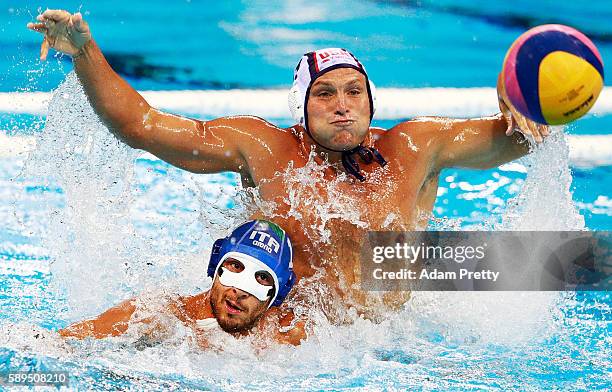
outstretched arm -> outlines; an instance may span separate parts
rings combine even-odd
[[[506,135],[507,127],[507,120],[501,114],[487,118],[463,120],[443,120],[439,129],[435,129],[438,151],[435,160],[436,169],[442,169],[446,167],[461,167],[483,169],[492,168],[519,158],[529,153],[529,144],[521,133],[515,132],[508,136]]]
[[[130,319],[136,308],[133,300],[127,300],[101,314],[96,318],[75,323],[65,328],[58,331],[61,336],[66,337],[71,337],[79,339],[83,339],[88,337],[92,337],[98,339],[114,336],[118,336],[126,332],[128,328]]]
[[[495,167],[521,157],[529,153],[529,145],[525,136],[532,137],[535,142],[541,143],[545,137],[549,135],[549,126],[539,124],[526,118],[513,107],[508,99],[500,75],[497,86],[499,105],[501,111],[498,115],[486,118],[466,120],[448,120],[444,128],[439,130],[437,137],[439,150],[436,157],[437,169],[455,166],[484,169]]]
[[[37,18],[39,22],[27,24],[29,28],[45,35],[40,58],[45,58],[49,46],[73,56],[75,70],[94,109],[110,131],[131,147],[145,150],[178,167],[195,172],[207,173],[223,171],[235,171],[252,178],[246,156],[258,156],[257,145],[252,139],[261,134],[261,128],[273,128],[270,124],[252,117],[240,117],[224,118],[205,122],[165,113],[150,106],[145,99],[111,68],[96,43],[91,37],[89,27],[80,14],[72,14],[61,10],[47,10]]]

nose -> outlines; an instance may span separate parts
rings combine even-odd
[[[348,109],[346,105],[346,100],[344,95],[342,94],[338,94],[335,102],[336,106],[335,110],[335,114],[342,115],[346,114],[347,111],[348,113]]]
[[[247,293],[239,289],[232,287],[230,289],[231,294],[232,293],[236,300],[246,299],[250,294]]]

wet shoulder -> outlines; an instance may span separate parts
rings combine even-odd
[[[418,117],[398,123],[387,131],[388,135],[396,137],[403,134],[415,137],[422,135],[435,134],[452,128],[453,124],[458,120],[450,118],[438,117],[431,117],[428,116],[424,117]]]
[[[420,155],[425,151],[431,151],[431,149],[437,142],[437,140],[443,126],[436,118],[430,117],[420,117],[410,120],[401,122],[389,129],[385,130],[378,128],[373,128],[374,135],[384,147],[391,148],[394,153],[399,154],[412,153]]]
[[[279,137],[290,136],[290,129],[284,129],[260,117],[251,115],[239,115],[235,116],[228,116],[209,121],[209,123],[220,123],[227,126],[231,126],[251,133],[255,133],[272,137]]]
[[[237,116],[229,116],[217,119],[212,121],[218,122],[218,125],[228,126],[234,128],[241,133],[245,133],[249,138],[252,144],[251,147],[256,147],[258,144],[266,149],[271,148],[276,150],[279,148],[284,149],[291,145],[298,145],[297,140],[295,136],[295,132],[292,127],[286,128],[282,128],[260,117],[249,115],[241,115]]]

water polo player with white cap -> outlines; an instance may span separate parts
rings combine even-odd
[[[363,140],[355,147],[349,149],[337,150],[329,146],[322,145],[313,134],[309,126],[308,109],[308,102],[311,88],[318,78],[331,71],[342,68],[351,68],[364,75],[366,82],[366,91],[368,95],[370,110],[369,120],[372,120],[375,110],[376,97],[374,84],[369,79],[365,68],[351,52],[341,48],[326,48],[304,54],[297,66],[294,73],[294,81],[288,97],[290,111],[295,121],[301,125],[316,144],[328,150],[341,153],[343,166],[347,172],[362,181],[366,180],[353,156],[356,153],[366,163],[370,163],[374,160],[383,167],[388,164],[376,148],[363,146]]]
[[[529,145],[516,128],[541,140],[548,134],[548,128],[535,123],[514,110],[503,89],[498,86],[499,105],[503,113],[477,118],[446,118],[436,117],[402,120],[385,129],[370,126],[375,107],[375,93],[362,64],[346,50],[338,49],[317,50],[303,56],[295,70],[289,101],[297,125],[282,128],[249,113],[204,120],[174,115],[154,107],[113,70],[95,41],[82,15],[59,10],[47,10],[27,27],[44,35],[41,54],[44,59],[50,46],[73,57],[74,70],[92,106],[100,119],[118,139],[134,148],[145,150],[181,169],[200,174],[228,171],[240,174],[242,185],[253,189],[265,204],[253,203],[262,216],[273,217],[290,235],[294,244],[294,268],[298,278],[311,277],[320,269],[326,270],[323,278],[328,286],[336,288],[346,307],[357,306],[365,315],[373,307],[359,284],[361,248],[367,242],[367,231],[399,229],[403,231],[425,228],[433,213],[441,173],[447,168],[489,169],[529,154]],[[386,297],[384,305],[396,308],[404,303],[404,296],[397,301]],[[257,93],[262,105],[274,106],[274,101],[265,101],[268,93]],[[414,115],[412,110],[397,115],[405,119]],[[425,97],[434,100],[440,99],[433,90]],[[496,75],[490,74],[492,84]]]

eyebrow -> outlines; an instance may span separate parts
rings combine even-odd
[[[324,81],[320,81],[316,80],[312,87],[312,88],[319,87],[335,87],[333,83],[328,82]],[[359,84],[360,80],[359,78],[354,78],[346,83],[345,85],[348,85]]]

